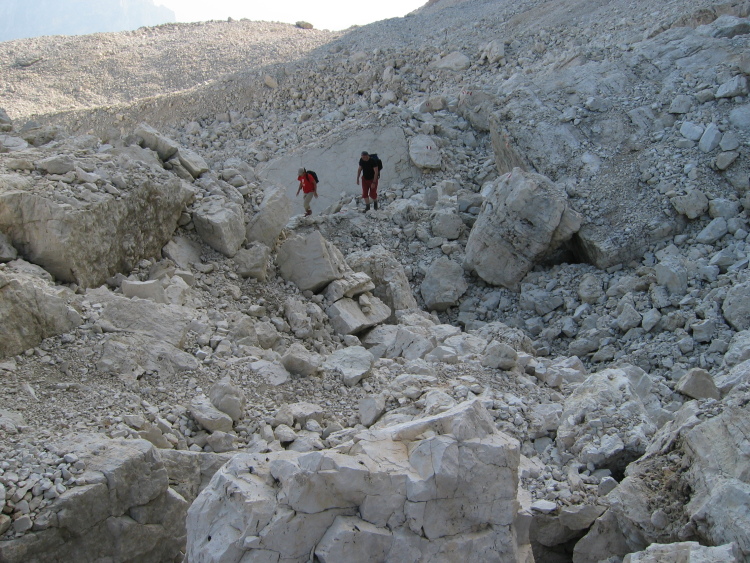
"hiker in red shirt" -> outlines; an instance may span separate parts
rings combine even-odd
[[[310,216],[312,213],[310,205],[313,195],[316,199],[318,197],[317,190],[317,183],[314,177],[303,168],[299,168],[298,173],[299,187],[296,196],[302,191],[304,195],[303,202],[305,210],[305,216]]]

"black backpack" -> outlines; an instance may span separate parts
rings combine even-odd
[[[383,164],[381,159],[379,159],[378,155],[374,153],[370,153],[368,157],[374,161],[374,166],[376,167],[382,172],[383,168]]]
[[[316,172],[315,172],[311,170],[306,170],[306,173],[311,175],[314,179],[317,185],[318,182],[319,184],[319,180],[317,175]]]

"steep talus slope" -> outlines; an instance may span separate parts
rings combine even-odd
[[[316,30],[304,30],[285,24],[241,20],[214,22],[169,24],[123,32],[70,37],[41,37],[0,43],[0,76],[4,85],[0,95],[0,105],[15,119],[27,119],[33,115],[130,103],[143,98],[177,92],[214,80],[224,74],[293,60],[336,37],[338,33]]]

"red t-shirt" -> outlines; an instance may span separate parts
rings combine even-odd
[[[307,194],[315,191],[316,186],[314,180],[308,172],[303,176],[298,177],[298,181],[302,182],[303,193]]]

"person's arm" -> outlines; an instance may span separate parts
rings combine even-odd
[[[310,176],[309,179],[309,180],[312,184],[314,189],[313,190],[314,197],[316,198],[318,197],[317,190],[317,181],[313,178],[315,177]]]
[[[358,166],[356,183],[357,183],[358,186],[360,182],[360,176],[362,172],[362,165]]]
[[[303,188],[303,183],[301,179],[299,182],[299,186],[297,191],[295,195],[295,197],[298,195]]]

